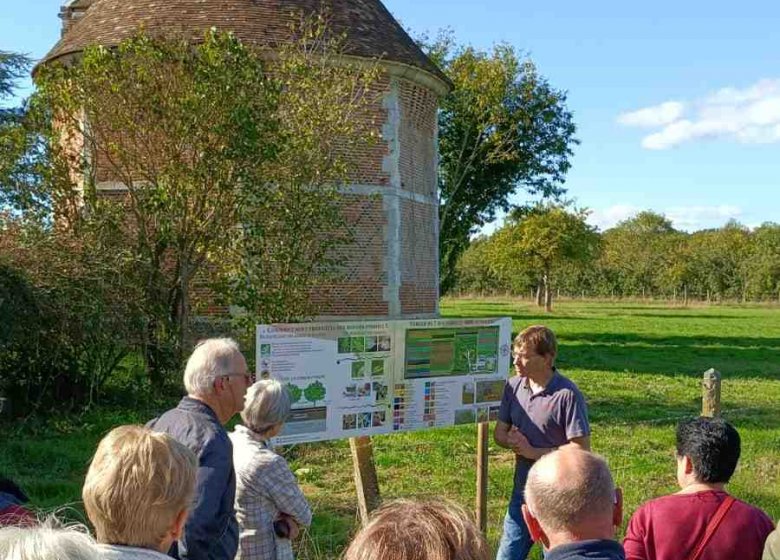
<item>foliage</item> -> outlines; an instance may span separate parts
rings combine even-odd
[[[139,344],[142,322],[142,312],[136,292],[124,273],[132,265],[108,231],[93,232],[97,237],[94,243],[85,243],[84,238],[40,228],[5,218],[2,223],[3,235],[0,241],[0,260],[3,294],[0,298],[0,388],[20,410],[28,413],[55,404],[61,409],[98,399],[105,383],[124,357]]]
[[[17,81],[25,76],[29,70],[31,65],[31,59],[25,55],[18,53],[0,50],[0,101],[12,96],[17,86]],[[14,113],[16,111],[0,108],[0,122],[7,116]]]
[[[303,392],[300,387],[292,383],[287,383],[286,386],[287,391],[290,397],[290,400],[292,404],[299,402],[303,394]]]
[[[518,293],[524,290],[518,288],[512,283],[514,279],[525,275],[515,274],[504,275],[491,266],[491,253],[496,240],[482,236],[473,240],[468,249],[463,253],[456,266],[457,282],[457,288],[466,293],[476,294],[495,293],[511,285],[513,293]]]
[[[592,234],[599,239],[569,253],[577,258],[557,262],[553,292],[576,296],[633,296],[675,298],[684,301],[695,299],[712,301],[729,300],[778,300],[780,296],[780,226],[769,222],[751,231],[733,221],[719,228],[689,234],[674,229],[670,221],[663,216],[652,212],[642,212],[602,233]],[[491,236],[477,239],[462,256],[458,264],[459,278],[456,288],[461,293],[489,293],[527,294],[530,287],[540,284],[539,259],[511,233],[523,220],[514,219]],[[544,239],[545,232],[539,232],[536,237]]]
[[[594,228],[586,223],[587,212],[583,210],[570,210],[560,205],[541,205],[519,214],[495,234],[495,241],[492,245],[491,264],[503,272],[504,277],[509,277],[521,262],[539,281],[539,285],[544,291],[544,304],[547,311],[552,309],[552,289],[555,282],[555,276],[564,265],[591,261],[597,249],[599,240]]]
[[[678,233],[674,229],[670,221],[663,216],[653,212],[645,211],[621,222],[604,234],[603,265],[613,271],[621,287],[632,293],[657,293],[661,288],[657,281],[659,272],[667,269],[670,264],[670,250],[676,242]]]
[[[0,135],[0,155],[8,154],[0,168],[0,200],[18,215],[80,235],[104,226],[112,229],[134,265],[126,271],[147,317],[141,348],[154,381],[167,370],[177,366],[189,342],[193,307],[213,300],[217,293],[245,310],[241,318],[247,326],[259,320],[294,320],[314,312],[307,298],[314,286],[332,270],[331,253],[346,237],[331,234],[343,220],[337,206],[339,180],[347,171],[341,150],[369,143],[369,123],[359,119],[377,69],[335,64],[342,43],[325,38],[328,18],[323,15],[302,22],[299,36],[288,46],[277,47],[273,58],[243,45],[234,36],[212,30],[194,46],[186,38],[136,36],[111,49],[90,46],[73,65],[44,65],[36,75],[37,89],[21,127]]]
[[[222,254],[212,253],[218,274],[218,288],[224,300],[245,310],[235,320],[251,340],[257,323],[294,322],[316,314],[309,294],[330,282],[338,272],[338,249],[352,238],[341,210],[339,188],[350,172],[349,154],[362,150],[375,141],[377,127],[367,111],[378,95],[372,88],[378,76],[378,65],[360,66],[348,63],[341,56],[346,46],[344,37],[332,37],[328,34],[327,17],[321,14],[301,23],[296,41],[277,47],[272,69],[273,81],[283,93],[278,100],[275,115],[280,139],[274,157],[257,170],[262,174],[248,181],[240,214],[240,227]]]
[[[576,141],[572,115],[566,106],[566,93],[553,88],[538,72],[533,62],[522,58],[510,45],[500,44],[489,53],[466,47],[456,48],[451,36],[445,34],[432,42],[423,41],[423,46],[455,85],[453,91],[442,100],[439,119],[440,266],[441,292],[446,294],[454,285],[457,259],[468,245],[470,236],[481,226],[494,219],[499,210],[507,211],[510,207],[509,196],[521,189],[531,195],[558,196],[564,192],[562,185]]]
[[[326,390],[323,384],[319,381],[314,381],[316,382],[311,383],[304,389],[303,394],[306,400],[315,405],[317,402],[321,401],[325,398],[326,394]]]

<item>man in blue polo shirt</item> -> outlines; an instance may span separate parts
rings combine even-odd
[[[524,488],[530,468],[536,460],[562,446],[570,445],[590,450],[590,430],[584,397],[575,384],[555,369],[554,364],[557,353],[557,343],[554,333],[546,326],[531,326],[522,331],[514,340],[513,361],[516,375],[506,383],[494,434],[495,441],[499,446],[514,450],[516,457],[513,492],[504,521],[503,532],[496,560],[525,560],[533,543],[521,512],[524,501]]]

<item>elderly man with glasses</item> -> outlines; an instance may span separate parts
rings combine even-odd
[[[151,429],[167,433],[192,450],[198,458],[195,498],[181,540],[171,549],[171,555],[182,560],[234,560],[238,547],[238,528],[234,506],[236,483],[231,442],[223,426],[237,413],[242,410],[247,389],[254,381],[254,375],[248,372],[246,362],[236,342],[232,338],[206,339],[196,347],[185,366],[184,381],[187,394],[174,409],[168,411],[148,424]]]

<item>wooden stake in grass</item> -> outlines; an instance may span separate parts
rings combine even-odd
[[[371,512],[379,506],[380,500],[379,488],[375,465],[371,438],[366,435],[349,439],[354,469],[354,478],[358,501],[358,510],[362,526],[367,524]]]
[[[476,493],[476,504],[475,504],[477,524],[483,534],[486,534],[487,526],[487,505],[488,483],[488,457],[489,425],[487,422],[479,422],[478,427],[477,460]]]
[[[721,411],[720,401],[721,395],[721,374],[712,367],[704,373],[702,385],[703,390],[702,403],[702,416],[711,417],[719,416]]]

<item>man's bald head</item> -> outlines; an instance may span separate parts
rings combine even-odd
[[[613,518],[615,494],[615,487],[610,471],[604,459],[592,453],[570,446],[545,455],[533,465],[529,473],[525,489],[525,497],[528,508],[546,532],[575,532],[584,525],[611,522]]]

